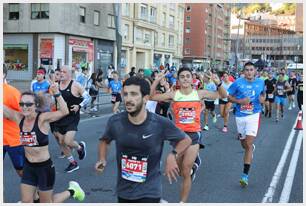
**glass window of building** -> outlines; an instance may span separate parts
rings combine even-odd
[[[162,17],[162,25],[165,26],[166,26],[166,12],[163,12]]]
[[[123,3],[122,5],[123,9],[122,7],[123,12],[123,16],[130,16],[130,3]]]
[[[49,4],[47,3],[32,3],[31,6],[31,18],[34,19],[49,19]]]
[[[9,70],[20,71],[27,71],[28,69],[28,54],[29,56],[28,45],[26,44],[5,44],[3,45],[4,53],[4,62],[8,68]]]
[[[94,11],[94,25],[98,26],[100,23],[100,12],[98,11]]]
[[[190,33],[191,31],[190,27],[187,27],[185,31],[186,33]]]
[[[172,47],[170,48],[174,47],[174,36],[173,35],[169,35],[169,40],[168,44],[169,42],[169,47]]]
[[[157,45],[158,45],[158,32],[154,31],[154,46]]]
[[[80,13],[80,21],[81,23],[85,23],[86,19],[85,20],[86,12],[86,8],[82,7],[81,6],[79,11]]]
[[[10,3],[9,6],[9,20],[18,20],[19,18],[19,4],[14,3]]]
[[[123,36],[124,40],[129,40],[129,25],[128,24],[124,24],[123,31]]]
[[[108,14],[108,27],[113,28],[115,28],[115,19],[114,15],[110,14]]]
[[[140,9],[140,18],[144,20],[147,20],[148,16],[148,6],[145,4],[141,4]]]
[[[174,16],[170,15],[169,18],[169,26],[170,28],[174,28]]]
[[[190,22],[191,17],[190,16],[186,16],[186,22]]]
[[[147,31],[144,35],[144,43],[147,44],[151,44],[151,34],[148,32]]]
[[[161,46],[165,46],[165,33],[162,33],[161,44]]]
[[[150,10],[150,22],[156,23],[157,11],[158,10],[154,7],[151,7]]]
[[[186,11],[189,12],[191,11],[191,6],[189,5],[186,6]]]
[[[192,49],[186,48],[185,49],[184,53],[186,54],[190,54],[191,50]]]
[[[143,42],[143,31],[141,29],[137,28],[135,30],[135,37],[137,42]]]

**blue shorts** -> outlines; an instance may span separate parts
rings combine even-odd
[[[282,97],[276,96],[275,99],[275,103],[279,105],[286,105],[286,97]]]
[[[11,147],[7,145],[4,145],[3,148],[3,158],[5,158],[5,155],[7,151],[13,164],[15,169],[18,170],[22,170],[24,166],[25,156],[24,152],[24,148],[23,146],[19,146]]]

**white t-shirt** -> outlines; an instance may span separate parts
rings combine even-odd
[[[155,113],[156,108],[157,104],[157,101],[153,101],[149,100],[146,104],[146,109],[150,112]]]

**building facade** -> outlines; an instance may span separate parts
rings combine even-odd
[[[167,64],[179,66],[182,58],[183,42],[183,28],[184,4],[174,4],[132,3],[122,3],[122,16],[121,27],[122,39],[121,62],[121,67],[125,69],[125,74],[129,72],[131,67],[135,66],[137,70],[141,68],[145,69],[150,68],[152,69],[157,68],[162,64]]]
[[[221,69],[228,64],[230,49],[230,23],[231,9],[230,4],[199,4],[201,3],[194,4],[186,3],[185,9],[184,28],[184,50],[183,52],[184,56],[183,63],[191,67],[201,70],[210,68]]]
[[[106,71],[108,64],[115,64],[116,55],[115,50],[115,43],[116,39],[115,32],[115,17],[113,4],[63,4],[33,3],[17,4],[4,4],[3,8],[4,52],[4,62],[10,70],[8,78],[15,80],[22,80],[27,81],[32,79],[36,74],[36,70],[41,65],[48,69],[54,69],[59,67],[64,64],[74,68],[78,68],[82,66],[87,66],[92,72],[100,68]]]

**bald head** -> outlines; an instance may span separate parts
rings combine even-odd
[[[63,81],[70,81],[72,77],[72,70],[69,66],[65,65],[63,65],[60,70],[61,71],[60,80]]]

